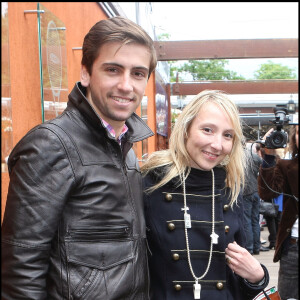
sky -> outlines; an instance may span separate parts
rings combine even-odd
[[[167,2],[153,2],[152,5],[153,22],[158,31],[170,32],[172,40],[193,40],[222,39],[242,39],[271,38],[298,38],[298,2],[177,2],[173,3]]]
[[[298,38],[298,2],[141,2],[139,6],[141,15],[148,19],[155,29],[155,33],[157,36],[163,33],[170,34],[169,40],[204,40],[227,39]],[[248,79],[253,79],[253,74],[259,67],[262,63],[266,63],[268,59],[230,59],[226,68],[236,72]],[[129,18],[136,21],[136,17],[135,8],[136,2],[119,2],[119,4]],[[298,58],[277,58],[271,60],[275,63],[279,63],[293,69],[298,73]],[[143,20],[141,20],[141,25],[143,25]]]

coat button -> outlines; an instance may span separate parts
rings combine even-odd
[[[286,228],[288,229],[286,230],[288,233],[292,231],[291,230],[290,228]]]
[[[229,205],[227,204],[225,204],[223,208],[224,211],[227,211],[229,209]]]
[[[175,253],[171,256],[174,258],[172,259],[176,261],[179,260],[179,254],[177,253]]]
[[[168,229],[171,230],[171,231],[175,229],[175,224],[173,223],[168,223]]]
[[[171,201],[172,199],[172,194],[167,193],[165,196],[165,200],[167,201]]]
[[[182,286],[178,284],[177,283],[174,287],[176,291],[180,291],[182,288]]]
[[[225,227],[225,232],[228,233],[230,228],[227,224]]]
[[[218,290],[222,290],[224,286],[222,282],[218,282],[216,285],[216,286]]]

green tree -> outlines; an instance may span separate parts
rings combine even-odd
[[[170,39],[171,35],[168,33],[163,33],[157,36],[157,40],[161,41],[165,41]]]
[[[297,77],[296,73],[294,73],[294,69],[292,69],[286,66],[284,66],[278,63],[274,63],[270,60],[266,63],[261,65],[259,69],[258,70],[254,72],[254,78],[257,79],[261,80],[268,79],[296,79]]]
[[[228,60],[222,59],[214,59],[212,60],[190,60],[182,66],[177,66],[175,61],[168,61],[170,68],[170,82],[177,82],[177,76],[179,81],[184,81],[185,74],[190,74],[195,81],[198,80],[246,80],[243,76],[238,75],[236,72],[228,70],[224,66],[228,64]],[[171,35],[168,33],[162,33],[156,38],[160,41],[170,40]]]
[[[186,73],[191,75],[194,81],[201,80],[246,80],[243,76],[238,75],[236,72],[228,70],[225,67],[226,64],[228,64],[228,60],[220,59],[215,59],[211,60],[189,60],[188,63],[184,63],[182,67],[177,67],[170,61],[171,83],[176,81],[177,72],[179,72],[178,79],[182,81],[182,74]]]

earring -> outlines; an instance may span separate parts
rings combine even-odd
[[[220,165],[225,166],[229,164],[230,160],[230,159],[229,155],[226,155],[224,159],[222,159],[224,160],[220,162]]]

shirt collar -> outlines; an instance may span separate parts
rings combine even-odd
[[[115,132],[112,126],[107,122],[101,118],[102,121],[104,126],[111,135],[115,138],[116,138]],[[125,123],[122,129],[121,133],[118,138],[117,141],[119,144],[120,145],[121,145],[122,139],[127,131],[128,131],[128,128],[126,124]]]

